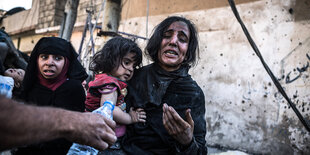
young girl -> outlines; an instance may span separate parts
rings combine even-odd
[[[87,78],[87,74],[77,58],[78,56],[71,43],[61,38],[53,37],[43,37],[38,41],[31,54],[24,78],[22,83],[24,88],[22,92],[21,98],[25,101],[29,103],[41,106],[49,106],[67,109],[70,110],[83,112],[85,108],[84,101],[85,103],[85,93],[81,83]],[[51,141],[39,143],[19,148],[15,154],[65,154],[73,143],[65,139],[57,139]]]
[[[95,79],[89,83],[89,88],[87,92],[86,102],[85,103],[86,111],[92,111],[100,107],[106,101],[112,101],[116,105],[113,112],[113,118],[117,125],[115,132],[118,139],[124,135],[126,130],[126,126],[124,125],[140,122],[145,122],[146,116],[144,110],[139,108],[135,110],[131,108],[129,112],[130,113],[126,113],[126,103],[124,102],[124,98],[127,93],[127,85],[125,82],[131,79],[133,75],[135,68],[141,64],[142,60],[142,52],[141,50],[134,41],[121,37],[116,37],[111,39],[105,44],[103,48],[94,55],[93,59],[90,64],[90,70],[94,71],[95,75]]]

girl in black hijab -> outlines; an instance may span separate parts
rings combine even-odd
[[[84,104],[85,98],[85,93],[81,83],[87,78],[87,74],[82,66],[77,59],[77,54],[71,44],[71,43],[63,39],[55,37],[44,37],[38,41],[31,54],[24,79],[23,83],[24,89],[21,97],[28,103],[32,103],[41,106],[49,106],[58,107],[70,110],[79,111],[83,112],[85,108]],[[59,139],[25,147],[19,148],[15,154],[66,154],[72,143],[64,139]]]

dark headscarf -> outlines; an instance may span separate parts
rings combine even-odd
[[[37,77],[38,69],[37,60],[39,55],[42,54],[46,54],[59,55],[63,56],[68,59],[70,63],[69,66],[67,73],[67,78],[71,79],[80,80],[81,82],[85,80],[88,76],[83,67],[77,59],[78,55],[74,49],[71,43],[63,39],[55,37],[42,37],[35,46],[31,54],[23,82],[24,89],[24,93],[28,91],[32,88],[34,83],[38,81],[38,75]]]

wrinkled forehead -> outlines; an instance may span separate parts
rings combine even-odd
[[[171,23],[169,27],[165,30],[165,32],[170,31],[174,31],[185,34],[187,37],[190,37],[190,31],[187,24],[185,22],[181,21],[176,21],[172,23]]]

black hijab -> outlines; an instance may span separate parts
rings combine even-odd
[[[34,84],[34,83],[38,81],[37,73],[38,71],[37,60],[39,55],[42,54],[47,54],[60,55],[66,57],[70,62],[69,68],[67,73],[67,77],[70,79],[80,80],[81,82],[85,80],[88,76],[85,70],[81,64],[77,59],[78,55],[74,49],[71,43],[61,38],[53,37],[42,37],[35,46],[31,54],[23,82],[24,89],[24,93],[30,90]]]

